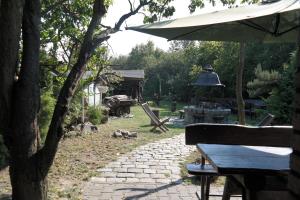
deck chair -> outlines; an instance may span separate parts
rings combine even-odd
[[[258,123],[258,126],[267,126],[271,124],[275,117],[275,116],[269,113]]]
[[[164,133],[165,132],[169,130],[164,124],[169,121],[170,118],[159,119],[152,111],[147,103],[144,103],[140,105],[142,106],[142,107],[145,112],[154,123],[153,127],[154,126],[151,130],[152,131],[153,131],[157,128],[161,129]]]

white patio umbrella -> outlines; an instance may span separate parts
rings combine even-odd
[[[297,41],[299,27],[300,27],[300,0],[286,0],[276,1],[272,3],[263,3],[238,7],[205,14],[170,20],[145,25],[129,27],[127,29],[145,33],[166,38],[169,40],[191,40],[214,41],[232,41],[241,42],[252,41],[275,42],[293,42]]]

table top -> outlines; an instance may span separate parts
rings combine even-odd
[[[208,160],[220,174],[228,175],[229,174],[261,174],[265,175],[280,174],[288,173],[290,169],[289,164],[289,157],[292,151],[292,148],[266,147],[243,146],[239,145],[228,145],[206,144],[197,144],[198,149],[204,158]]]

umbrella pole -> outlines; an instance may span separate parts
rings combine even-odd
[[[236,97],[238,112],[238,118],[239,124],[240,124],[244,125],[246,121],[245,118],[245,104],[243,99],[242,90],[243,74],[245,59],[245,43],[243,42],[240,43],[239,54],[239,63],[236,69]]]

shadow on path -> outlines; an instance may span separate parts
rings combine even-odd
[[[11,200],[11,195],[6,194],[2,195],[4,194],[0,194],[0,200]]]
[[[182,183],[181,181],[183,180],[179,179],[178,181],[158,187],[152,188],[128,188],[116,189],[118,190],[122,190],[139,191],[146,191],[142,194],[140,194],[126,197],[124,200],[129,200],[138,199],[144,197],[145,197],[154,193],[167,189],[181,184]]]

